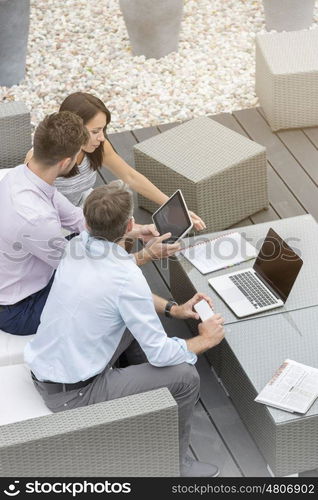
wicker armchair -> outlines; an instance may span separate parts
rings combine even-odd
[[[85,407],[16,422],[0,426],[0,477],[102,477],[150,477],[179,476],[179,461],[177,405],[167,388],[143,393]]]

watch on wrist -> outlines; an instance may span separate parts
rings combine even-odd
[[[169,318],[171,318],[172,317],[170,311],[173,306],[178,304],[177,302],[173,300],[169,300],[166,305],[164,311],[165,316]]]

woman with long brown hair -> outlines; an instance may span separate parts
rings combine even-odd
[[[59,111],[70,111],[81,117],[89,133],[89,140],[82,148],[77,158],[77,164],[66,177],[57,178],[55,185],[59,191],[63,194],[75,205],[81,205],[94,187],[98,168],[104,166],[118,178],[122,179],[131,189],[161,206],[169,197],[162,192],[143,175],[138,172],[128,164],[115,151],[107,138],[106,129],[111,119],[111,114],[103,102],[98,98],[91,94],[83,92],[76,92],[67,96],[62,103]],[[195,229],[201,230],[205,228],[204,222],[194,213],[190,212]]]

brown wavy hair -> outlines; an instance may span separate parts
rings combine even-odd
[[[106,129],[111,120],[111,113],[102,101],[98,98],[91,94],[83,92],[75,92],[66,97],[62,103],[59,111],[70,111],[81,117],[85,126],[98,112],[104,113],[106,117],[106,125],[104,129],[104,134],[107,139]],[[102,141],[93,153],[85,153],[89,160],[91,170],[97,170],[102,165],[103,153],[103,143]],[[72,177],[80,173],[77,164],[66,177]]]

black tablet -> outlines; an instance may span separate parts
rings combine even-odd
[[[160,235],[170,232],[172,236],[164,242],[174,242],[185,236],[191,229],[193,225],[189,212],[182,194],[180,190],[177,190],[169,199],[166,203],[165,203],[153,214],[152,219]]]

